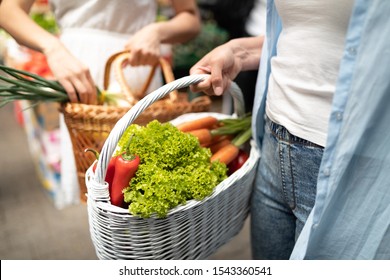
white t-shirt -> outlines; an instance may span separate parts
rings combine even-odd
[[[141,28],[155,20],[157,12],[157,2],[154,0],[71,0],[50,0],[49,2],[61,29],[76,28],[82,28],[95,29],[125,34],[133,34]]]
[[[73,54],[82,62],[89,67],[92,77],[99,87],[103,87],[103,82],[104,68],[107,60],[112,54],[124,50],[124,46],[126,42],[132,35],[143,27],[155,21],[157,13],[157,2],[153,0],[54,0],[50,0],[50,4],[61,31],[61,40]],[[142,88],[144,79],[145,81],[151,68],[148,66],[143,67],[127,68],[126,73],[128,82],[135,91]],[[155,78],[150,89],[155,89],[161,86],[162,80]],[[111,81],[115,80],[113,75]]]
[[[267,97],[266,112],[271,120],[285,127],[290,133],[324,147],[326,142],[329,115],[345,41],[346,34],[354,0],[329,0],[325,1],[315,0],[287,1],[275,0],[275,4],[281,18],[283,27],[277,46],[277,55],[271,59],[271,72]]]

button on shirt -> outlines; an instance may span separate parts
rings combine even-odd
[[[390,109],[390,81],[388,67],[390,63],[390,41],[386,34],[390,34],[390,2],[378,0],[356,0],[349,25],[343,57],[341,63],[330,115],[327,140],[317,184],[316,203],[296,243],[290,259],[390,259]],[[276,53],[276,46],[282,25],[273,0],[269,0],[268,4],[266,41],[263,50],[255,100],[253,128],[257,143],[261,147],[264,124],[265,101],[270,73],[270,60]]]

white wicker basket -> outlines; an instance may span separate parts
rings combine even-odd
[[[210,196],[201,201],[190,200],[184,205],[172,209],[164,219],[153,218],[144,219],[130,215],[128,210],[111,205],[107,184],[104,180],[108,163],[122,134],[138,115],[151,104],[175,89],[183,88],[202,80],[208,75],[191,75],[169,83],[146,96],[133,107],[119,120],[111,132],[102,149],[95,174],[90,167],[86,173],[86,183],[88,190],[88,197],[87,201],[90,233],[97,255],[100,259],[131,259],[135,260],[148,259],[205,259],[212,255],[219,248],[240,232],[249,212],[249,204],[255,172],[259,156],[257,148],[252,144],[250,156],[247,162],[238,170],[218,185]],[[234,100],[235,114],[239,115],[243,114],[243,99],[240,89],[233,83],[230,92]],[[177,123],[181,120],[197,117],[197,112],[180,117],[172,122]],[[218,114],[221,118],[228,115]]]

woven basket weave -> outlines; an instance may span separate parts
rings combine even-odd
[[[122,52],[113,55],[106,61],[104,80],[104,90],[108,89],[111,70],[114,65],[115,76],[119,83],[124,94],[129,102],[129,107],[123,107],[69,103],[64,104],[61,109],[64,115],[65,122],[69,131],[76,163],[77,173],[80,189],[80,197],[82,201],[86,200],[85,172],[95,159],[91,153],[85,153],[85,148],[91,148],[99,151],[111,130],[120,118],[135,104],[146,95],[146,92],[153,77],[157,65],[153,67],[140,93],[135,92],[126,84],[122,69],[122,63],[128,58],[129,52]],[[183,114],[190,112],[202,112],[209,111],[212,102],[208,96],[201,96],[189,101],[186,93],[178,93],[176,89],[169,93],[169,94],[146,109],[133,122],[142,125],[146,124],[152,120],[156,119],[162,122],[169,121]],[[164,59],[160,59],[160,64],[166,83],[175,80],[169,64]]]
[[[130,259],[134,260],[149,259],[205,259],[212,255],[220,247],[226,243],[241,230],[249,212],[249,202],[259,156],[257,148],[251,143],[250,157],[242,167],[218,185],[210,196],[201,201],[192,200],[171,210],[166,218],[162,219],[154,217],[144,219],[130,215],[128,210],[110,204],[108,185],[104,180],[108,164],[119,140],[128,126],[151,104],[162,97],[174,88],[181,88],[202,80],[208,75],[193,75],[179,79],[160,88],[141,100],[124,115],[117,123],[111,132],[102,148],[95,173],[89,168],[86,173],[86,184],[88,188],[88,210],[90,233],[97,255],[101,259]],[[233,84],[235,90],[230,92],[234,98],[235,112],[238,116],[244,113],[243,101],[241,93],[237,91],[237,86]],[[207,114],[216,115],[216,113],[194,113],[183,115],[171,122],[175,124]],[[218,118],[233,117],[227,115],[217,114]]]

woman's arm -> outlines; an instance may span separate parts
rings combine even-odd
[[[209,95],[221,95],[229,85],[231,81],[235,79],[239,72],[258,69],[259,65],[264,38],[262,35],[258,37],[254,37],[234,39],[214,49],[206,55],[190,69],[190,74],[210,74],[209,78],[195,85],[191,85],[191,90],[195,92],[202,91]]]
[[[167,21],[151,23],[143,28],[133,35],[125,45],[125,49],[131,50],[131,56],[129,59],[129,63],[134,66],[139,65],[152,65],[158,62],[159,57],[161,56],[160,49],[160,45],[164,43],[170,44],[181,43],[185,42],[195,37],[200,32],[201,24],[199,13],[195,0],[172,0],[172,6],[175,11],[175,16]]]
[[[45,54],[47,58],[49,66],[55,77],[61,84],[67,92],[71,102],[79,102],[93,104],[97,103],[96,89],[88,68],[79,62],[67,49],[57,37],[43,29],[30,18],[29,12],[35,0],[2,0],[0,7],[0,26],[5,30],[20,44]]]
[[[171,44],[178,43],[182,43],[187,41],[193,38],[199,34],[201,26],[200,15],[197,6],[196,1],[192,0],[172,0],[172,6],[175,11],[175,16],[171,19],[167,21],[159,23],[158,30],[161,43],[167,43]]]
[[[44,53],[55,47],[59,44],[57,38],[43,29],[30,18],[29,12],[35,0],[3,0],[0,7],[0,26],[6,30],[20,44],[30,48]]]

